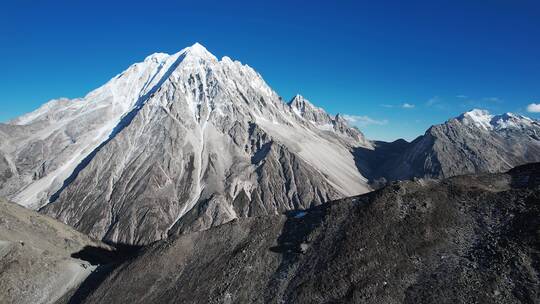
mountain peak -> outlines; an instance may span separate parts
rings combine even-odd
[[[519,128],[531,126],[534,122],[532,119],[524,116],[512,113],[506,113],[498,115],[492,115],[488,110],[482,109],[474,109],[464,113],[456,118],[460,121],[467,125],[475,125],[475,126],[485,130],[499,130],[511,128]]]
[[[483,109],[474,108],[469,111],[465,112],[464,115],[490,115],[490,114],[489,110]]]
[[[317,110],[320,109],[315,106],[308,100],[301,95],[297,94],[289,101],[288,105],[292,108],[297,110],[303,113],[307,111],[313,110]]]
[[[156,62],[160,62],[167,59],[170,55],[166,53],[156,52],[158,53],[154,53],[148,56],[144,59],[144,62],[152,62],[150,61]]]
[[[340,122],[347,124],[348,124],[347,118],[346,120],[344,116],[345,115],[338,113],[335,116],[335,121]]]
[[[200,58],[215,60],[217,60],[217,58],[211,53],[201,44],[197,42],[191,46],[187,47],[180,51],[180,54],[187,56],[185,57],[190,56]]]
[[[331,122],[331,117],[322,109],[317,107],[310,102],[301,95],[297,94],[288,104],[291,109],[296,115],[300,117],[314,122],[323,123],[327,124]]]
[[[208,50],[201,44],[197,42],[196,42],[191,46],[186,48],[193,51],[202,52],[208,52]]]
[[[495,129],[509,129],[507,128],[520,129],[529,128],[533,126],[538,124],[532,119],[518,114],[510,113],[504,113],[506,114],[497,115],[492,118],[491,123]]]
[[[304,101],[305,99],[302,95],[298,94],[296,94],[289,102],[288,104],[290,105],[298,103]]]
[[[461,121],[467,125],[471,124],[485,130],[489,130],[492,128],[491,121],[493,117],[488,110],[482,109],[473,109],[464,113],[457,118],[460,122]]]

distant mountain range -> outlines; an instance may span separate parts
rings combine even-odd
[[[391,143],[381,142],[373,142],[374,149],[356,148],[356,155],[361,173],[372,181],[379,182],[408,179],[416,177],[421,178],[439,178],[483,172],[502,172],[508,170],[516,165],[540,161],[540,122],[523,116],[510,113],[499,115],[491,115],[488,111],[476,109],[465,113],[442,124],[430,127],[424,134],[410,143],[400,140]]]
[[[474,110],[428,129],[424,135],[409,143],[403,140],[390,143],[369,140],[357,129],[349,126],[341,115],[332,116],[299,95],[286,104],[251,67],[225,57],[219,60],[198,43],[172,55],[157,53],[132,66],[83,98],[72,100],[62,99],[50,101],[35,111],[0,125],[0,194],[19,204],[56,218],[95,238],[115,243],[146,244],[174,235],[203,230],[238,218],[278,214],[285,211],[309,208],[328,201],[369,192],[391,181],[414,178],[439,178],[468,173],[504,171],[517,165],[540,160],[540,125],[538,121],[510,113],[494,116],[483,110]]]

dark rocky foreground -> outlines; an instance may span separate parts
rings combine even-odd
[[[460,176],[440,181],[421,180],[395,183],[373,193],[329,203],[301,212],[290,212],[283,216],[270,216],[239,219],[205,231],[171,236],[168,240],[156,242],[140,251],[135,258],[128,260],[95,283],[99,287],[80,296],[76,301],[86,303],[399,303],[540,303],[540,163],[517,167],[506,174]]]

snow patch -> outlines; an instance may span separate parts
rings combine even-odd
[[[329,123],[327,124],[319,125],[312,121],[313,124],[319,129],[325,131],[334,131],[334,125]]]
[[[470,124],[474,125],[479,128],[486,130],[491,130],[492,128],[491,121],[493,117],[487,110],[473,109],[473,110],[465,113],[460,116],[461,120],[467,125],[471,125]]]
[[[517,129],[522,129],[532,127],[535,121],[527,117],[511,113],[507,113],[500,115],[492,115],[486,110],[475,109],[465,113],[457,118],[466,125],[473,125],[484,130],[488,130],[489,131],[494,130]]]
[[[532,127],[534,121],[530,118],[515,114],[511,113],[505,113],[505,114],[494,116],[491,123],[496,130],[509,129],[520,129]]]

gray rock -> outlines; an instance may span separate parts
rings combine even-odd
[[[308,123],[313,125],[322,130],[331,131],[335,134],[339,135],[346,140],[347,140],[354,146],[360,146],[368,148],[372,147],[371,142],[365,138],[365,136],[356,128],[349,126],[347,122],[342,116],[338,114],[334,117],[325,112],[324,109],[317,107],[300,95],[296,95],[288,104],[292,111]]]
[[[332,116],[298,95],[286,105],[253,69],[227,57],[219,60],[200,45],[196,44],[173,55],[155,54],[132,66],[83,98],[74,100],[60,99],[47,103],[35,111],[0,126],[0,194],[22,205],[52,216],[95,238],[117,243],[147,244],[171,235],[208,228],[241,217],[277,214],[283,211],[314,206],[329,200],[365,193],[390,181],[419,177],[437,178],[476,172],[499,172],[519,164],[540,160],[539,122],[512,114],[495,116],[479,111],[471,111],[442,125],[435,126],[410,144],[402,142],[386,143],[368,141],[358,129],[349,127],[341,115]]]
[[[87,248],[92,248],[106,252],[113,251],[110,247],[100,242],[91,239],[68,226],[48,217],[22,207],[18,205],[0,200],[0,303],[12,304],[47,303],[53,303],[68,294],[77,290],[82,282],[95,270],[96,266],[76,255]]]
[[[509,113],[494,116],[483,110],[473,110],[443,124],[434,126],[428,129],[424,135],[409,143],[402,140],[393,143],[375,142],[375,150],[356,148],[356,160],[361,172],[371,180],[375,180],[382,177],[388,180],[401,180],[415,177],[428,178],[441,178],[459,175],[486,172],[503,172],[517,165],[540,161],[540,131],[540,122],[526,117]]]
[[[538,231],[540,227],[540,163],[517,168],[505,174],[494,174],[461,176],[439,181],[411,181],[394,183],[380,190],[364,195],[324,204],[304,211],[264,217],[239,219],[207,230],[175,236],[148,246],[141,255],[118,268],[82,303],[330,303],[537,303],[540,299]]]
[[[309,207],[329,200],[371,191],[366,180],[355,167],[351,149],[366,143],[362,134],[331,118],[321,110],[317,113],[339,127],[322,128],[297,115],[273,92],[253,69],[226,57],[220,60],[197,44],[174,55],[156,54],[133,66],[103,86],[77,101],[63,100],[52,101],[35,111],[0,127],[7,140],[0,145],[0,150],[13,165],[12,176],[4,181],[1,192],[22,205],[35,208],[62,221],[95,238],[117,243],[147,244],[172,234],[203,229],[240,217],[273,214],[292,209]]]

